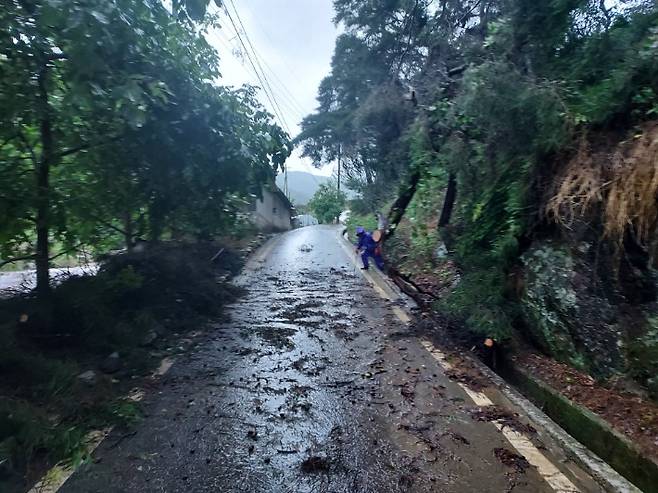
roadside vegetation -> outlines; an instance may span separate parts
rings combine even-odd
[[[361,193],[348,227],[363,223],[378,209],[389,210],[389,230],[384,250],[394,271],[414,286],[468,347],[491,337],[505,355],[537,352],[593,376],[601,386],[640,399],[658,399],[656,238],[658,179],[658,9],[653,1],[600,2],[596,0],[380,1],[335,0],[336,20],[346,28],[336,42],[331,72],[319,86],[317,111],[304,119],[302,134],[295,140],[318,165],[341,157],[349,188]],[[634,416],[650,436],[658,431],[658,412]]]
[[[329,183],[325,184],[320,184],[317,190],[307,205],[308,209],[313,213],[320,223],[330,223],[334,222],[345,208],[347,201],[346,194],[338,189],[336,183]]]
[[[90,429],[139,418],[135,404],[122,398],[138,376],[147,375],[160,360],[178,347],[177,339],[185,333],[201,329],[209,317],[220,317],[222,306],[240,294],[226,282],[241,267],[241,250],[254,236],[243,210],[281,168],[291,149],[289,138],[257,101],[255,87],[227,88],[218,84],[220,58],[203,35],[216,18],[206,11],[209,1],[174,1],[170,8],[158,0],[85,1],[11,0],[0,11],[0,219],[0,267],[36,267],[36,289],[32,292],[5,292],[0,301],[0,489],[23,488],[56,461],[84,459],[84,437]],[[50,267],[83,251],[92,254],[99,273],[52,282]]]

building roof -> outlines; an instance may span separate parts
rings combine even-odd
[[[273,193],[279,196],[280,198],[291,212],[295,210],[295,207],[281,189],[275,184],[273,184],[270,189]]]

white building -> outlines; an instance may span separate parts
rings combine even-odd
[[[293,205],[284,194],[274,183],[263,187],[261,199],[256,199],[251,208],[251,212],[252,220],[259,230],[267,232],[284,231],[292,229],[292,218],[295,214]]]
[[[318,224],[318,220],[313,216],[309,214],[301,214],[293,218],[293,223],[297,228],[309,226]]]

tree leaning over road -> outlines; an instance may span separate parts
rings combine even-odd
[[[75,2],[11,0],[0,12],[0,105],[3,115],[0,132],[0,263],[17,259],[35,260],[37,271],[37,291],[42,297],[49,293],[49,266],[53,256],[85,244],[104,251],[122,241],[130,248],[139,236],[157,241],[166,235],[186,233],[204,237],[231,225],[237,211],[284,162],[290,151],[287,136],[256,101],[253,89],[230,90],[216,85],[219,57],[203,36],[203,27],[189,20],[202,18],[208,2],[175,2],[176,17],[156,0],[128,0]],[[55,241],[60,251],[51,251]]]
[[[335,46],[330,73],[318,86],[318,109],[303,120],[296,142],[319,165],[335,160],[340,148],[349,187],[363,196],[351,209],[367,216],[379,209],[389,209],[389,255],[397,241],[406,272],[443,279],[443,251],[457,267],[460,281],[450,296],[441,295],[442,308],[463,322],[472,337],[509,341],[521,333],[550,355],[603,377],[625,372],[658,394],[658,365],[655,321],[658,293],[655,287],[658,181],[655,154],[658,108],[658,9],[654,0],[607,2],[596,0],[372,0],[335,0],[336,20],[343,28]],[[556,304],[544,288],[553,282],[535,282],[534,306],[528,283],[541,269],[531,252],[548,256],[547,267],[564,262],[581,266],[577,281],[565,275],[563,292],[573,293]],[[575,322],[570,300],[580,299],[573,307],[595,306],[588,297],[594,293],[600,308]],[[606,321],[624,318],[627,302],[638,314],[633,324]],[[626,345],[639,337],[627,327],[639,327],[641,342]],[[559,330],[546,320],[559,320]],[[597,326],[590,334],[582,327]]]

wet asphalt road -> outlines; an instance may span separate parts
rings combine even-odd
[[[473,419],[475,405],[393,313],[394,304],[379,297],[342,248],[335,227],[319,226],[288,232],[266,246],[267,257],[253,260],[239,280],[249,291],[230,311],[231,321],[215,325],[192,352],[178,358],[171,370],[148,390],[144,403],[146,417],[131,432],[114,431],[95,452],[93,462],[82,467],[60,490],[66,492],[450,492],[543,492],[552,490],[533,467],[522,468],[504,464],[495,450],[512,448],[493,423]],[[582,491],[598,491],[586,477],[558,453],[545,452]]]

